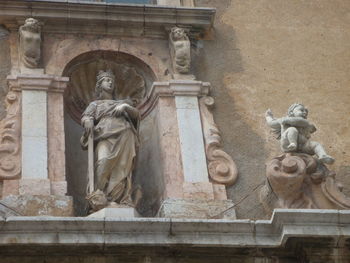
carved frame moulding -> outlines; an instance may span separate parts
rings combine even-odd
[[[6,97],[6,107],[7,113],[4,119],[0,123],[0,180],[10,180],[19,179],[21,175],[21,96],[20,92],[10,89]]]
[[[160,38],[167,39],[167,34],[163,27],[176,25],[191,28],[191,35],[197,38],[208,37],[212,28],[216,10],[214,8],[167,6],[105,3],[107,2],[85,2],[83,3],[72,0],[64,1],[36,1],[14,0],[2,0],[0,3],[0,23],[5,24],[8,29],[13,30],[18,30],[19,25],[23,24],[24,20],[34,14],[36,18],[42,21],[45,25],[43,32],[70,33],[104,34],[105,35]]]
[[[211,111],[214,105],[214,99],[208,96],[204,96],[199,100],[200,106],[201,120],[202,122],[204,139],[206,147],[206,154],[208,162],[208,169],[210,178],[213,182],[229,186],[234,184],[236,181],[238,176],[238,172],[237,167],[231,156],[226,153],[223,149],[222,145],[222,141],[220,132],[214,120],[213,115]]]

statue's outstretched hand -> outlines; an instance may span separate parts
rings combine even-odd
[[[272,109],[268,109],[265,113],[265,117],[269,117],[273,118],[273,114],[271,110]]]

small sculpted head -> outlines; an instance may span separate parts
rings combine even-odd
[[[102,95],[107,93],[112,96],[115,90],[115,77],[112,71],[108,70],[106,71],[99,71],[99,73],[97,75],[97,79],[95,88],[96,92],[97,98],[101,98]]]
[[[293,103],[289,108],[287,114],[290,117],[301,117],[305,119],[307,118],[308,114],[308,110],[303,104],[297,103]]]
[[[172,38],[175,40],[181,40],[186,39],[186,34],[184,29],[177,27],[175,27],[171,29]]]
[[[40,30],[40,25],[39,21],[33,18],[28,18],[25,20],[25,24],[20,28],[33,32],[39,32]]]

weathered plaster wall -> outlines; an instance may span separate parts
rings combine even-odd
[[[11,65],[10,54],[9,36],[7,30],[2,27],[0,27],[0,119],[1,119],[6,116],[5,115],[5,109],[4,100],[5,96],[7,93],[7,84],[6,78],[7,76],[10,72]]]
[[[239,218],[260,218],[264,216],[258,200],[259,184],[265,180],[265,169],[264,164],[268,159],[279,153],[279,146],[265,124],[264,113],[270,107],[278,118],[285,115],[289,105],[295,102],[302,102],[309,107],[309,119],[319,128],[313,139],[323,143],[328,152],[337,159],[332,167],[338,173],[337,178],[344,183],[346,193],[350,194],[350,155],[350,132],[349,128],[350,96],[350,31],[349,27],[350,17],[350,2],[346,0],[322,0],[300,1],[270,0],[196,0],[196,6],[217,7],[214,41],[204,41],[204,49],[199,50],[196,62],[196,74],[198,79],[211,82],[213,87],[212,94],[216,100],[215,119],[222,132],[226,151],[233,157],[239,167],[239,179],[236,184],[228,189],[229,195],[237,204],[237,213]]]

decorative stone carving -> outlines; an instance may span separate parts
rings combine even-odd
[[[211,110],[214,104],[214,99],[208,96],[204,96],[199,100],[200,104],[200,110],[201,118],[203,129],[206,152],[207,159],[208,165],[208,169],[210,178],[213,182],[226,185],[230,185],[234,184],[237,179],[238,173],[236,165],[232,159],[230,155],[223,151],[221,143],[221,137],[220,132],[216,124],[215,124]]]
[[[20,56],[21,65],[27,68],[38,68],[40,63],[41,53],[41,27],[38,20],[33,18],[29,18],[25,20],[25,24],[19,28],[20,42],[19,50]]]
[[[10,91],[6,97],[6,102],[7,114],[5,118],[1,121],[0,126],[0,179],[3,180],[17,179],[20,177],[21,169],[21,144],[20,140],[21,132],[20,105],[20,95],[18,92]]]
[[[350,209],[350,198],[346,197],[342,192],[342,186],[335,179],[335,173],[327,168],[325,164],[330,164],[334,162],[333,158],[327,154],[321,144],[310,140],[311,134],[316,131],[315,126],[306,120],[308,111],[303,105],[297,103],[290,106],[287,117],[276,119],[273,116],[271,110],[268,110],[265,117],[268,125],[274,130],[280,140],[282,150],[284,154],[274,158],[267,163],[266,171],[267,181],[260,192],[260,200],[267,212],[271,214],[274,208],[308,208],[331,209]]]
[[[308,110],[304,105],[297,103],[290,105],[286,117],[275,119],[270,109],[266,111],[265,115],[267,123],[273,130],[277,134],[277,138],[280,139],[281,146],[282,152],[297,152],[304,153],[312,155],[316,154],[320,161],[327,164],[332,164],[334,161],[334,159],[326,153],[323,147],[320,143],[310,140],[311,134],[316,131],[316,127],[311,123],[307,120]]]
[[[331,171],[321,162],[311,155],[300,153],[286,153],[273,159],[267,163],[266,174],[268,182],[262,189],[260,193],[260,199],[266,210],[271,213],[274,208],[308,208],[331,209],[350,209],[350,198],[346,197],[342,192],[342,188],[341,184],[337,183],[335,179],[335,173]]]
[[[174,72],[178,74],[185,74],[189,73],[190,69],[191,60],[190,47],[190,41],[184,29],[177,27],[173,27],[170,32],[169,37],[169,42],[170,52],[172,60]]]
[[[97,76],[96,89],[96,100],[90,103],[82,116],[81,122],[85,130],[80,142],[85,149],[89,147],[89,151],[94,148],[94,158],[89,156],[89,168],[90,172],[89,181],[89,192],[87,198],[93,212],[108,206],[113,206],[117,204],[123,204],[133,207],[135,204],[132,197],[133,191],[132,173],[138,145],[138,129],[140,116],[139,112],[134,106],[133,100],[129,98],[115,100],[115,94],[119,93],[115,86],[115,79],[114,74],[110,71],[100,71]],[[94,164],[96,165],[91,169],[90,167]],[[95,175],[91,176],[93,170]]]

